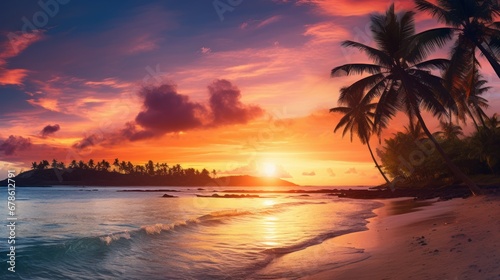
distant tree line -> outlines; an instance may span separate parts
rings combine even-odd
[[[102,172],[112,172],[124,174],[138,175],[157,176],[180,177],[192,177],[210,178],[211,174],[214,178],[218,175],[215,169],[210,172],[204,168],[201,171],[193,168],[183,168],[180,164],[176,164],[170,167],[167,163],[154,163],[151,159],[144,165],[139,164],[135,165],[129,161],[121,161],[116,157],[112,165],[105,159],[96,162],[92,159],[90,159],[86,162],[82,160],[77,161],[73,159],[67,166],[64,162],[53,159],[50,163],[46,160],[42,160],[39,162],[32,162],[32,170],[41,170],[50,168],[57,169],[86,170],[92,170]]]

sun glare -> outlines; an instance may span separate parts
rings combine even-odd
[[[275,201],[271,199],[267,200],[265,200],[263,201],[263,205],[268,206],[273,206],[275,203]]]
[[[276,165],[272,163],[264,163],[262,169],[263,174],[268,177],[272,177],[276,175]]]

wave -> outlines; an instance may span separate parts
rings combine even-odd
[[[253,216],[260,216],[272,214],[279,212],[285,211],[291,207],[314,204],[326,204],[326,202],[300,201],[276,204],[262,209],[246,210],[229,210],[215,211],[195,218],[169,223],[160,223],[144,225],[136,229],[89,237],[72,238],[63,241],[59,240],[46,241],[43,245],[34,245],[23,248],[23,255],[32,257],[35,261],[37,256],[43,259],[48,255],[54,256],[54,258],[65,256],[78,259],[86,257],[98,255],[113,250],[130,246],[134,242],[148,241],[151,235],[171,234],[177,231],[194,229],[198,226],[219,226],[232,219]],[[299,250],[315,244],[319,244],[324,240],[331,237],[343,234],[343,232],[339,231],[334,233],[329,233],[300,243],[296,245],[286,247],[269,249],[263,252],[267,254],[283,254]]]
[[[198,226],[215,226],[220,225],[228,220],[239,217],[267,215],[283,211],[290,207],[311,204],[323,204],[326,202],[288,202],[273,205],[267,208],[250,211],[248,210],[227,210],[215,211],[195,218],[169,223],[160,223],[144,225],[134,230],[128,230],[90,237],[73,238],[68,240],[62,241],[54,240],[50,242],[50,245],[40,246],[35,245],[33,249],[39,248],[43,251],[52,250],[58,254],[76,254],[93,250],[101,250],[100,246],[109,247],[118,242],[123,245],[128,242],[133,242],[133,238],[172,233],[177,230],[188,229],[192,229]]]
[[[305,249],[312,246],[320,244],[326,240],[329,239],[346,234],[358,231],[363,230],[363,228],[353,228],[348,230],[342,230],[330,232],[323,233],[316,236],[295,244],[287,246],[271,248],[261,251],[261,253],[277,256],[291,253]]]
[[[105,243],[107,245],[111,244],[111,242],[122,239],[131,239],[130,233],[127,231],[120,233],[116,233],[105,236],[102,236],[98,238]]]
[[[118,269],[110,272],[108,267],[102,266],[92,267],[90,260],[103,261],[108,255],[110,258],[128,256],[141,249],[157,247],[156,241],[167,239],[192,240],[183,234],[191,231],[197,234],[199,226],[222,226],[235,220],[259,218],[263,216],[290,210],[303,205],[328,204],[324,201],[293,201],[280,203],[261,208],[238,210],[225,210],[209,212],[194,218],[168,223],[158,223],[146,224],[134,229],[95,236],[71,238],[64,240],[56,239],[23,247],[20,253],[25,259],[20,265],[19,270],[28,271],[37,275],[43,270],[54,275],[67,275],[68,271],[72,271],[76,269],[89,271],[95,269],[92,275],[106,278],[111,275],[115,278],[122,276]],[[252,260],[249,266],[242,270],[239,266],[231,270],[235,270],[234,275],[250,276],[261,268],[265,267],[275,259],[283,255],[302,250],[321,243],[328,239],[345,234],[366,229],[366,221],[361,220],[356,224],[360,217],[373,215],[372,211],[357,211],[352,220],[344,225],[340,224],[336,230],[319,234],[311,238],[286,246],[271,248],[262,251],[263,247],[253,248],[251,252],[245,252],[252,255]],[[109,274],[98,274],[104,271]],[[152,267],[156,266],[153,261]],[[51,268],[47,268],[49,263]]]
[[[244,210],[227,210],[215,211],[198,217],[193,219],[167,224],[158,223],[153,225],[147,225],[141,226],[141,230],[150,235],[155,234],[159,234],[163,232],[169,232],[176,229],[185,228],[201,225],[210,225],[221,224],[226,220],[231,218],[238,217],[256,215],[266,215],[280,212],[287,208],[296,206],[312,204],[324,204],[327,202],[288,202],[284,203],[276,204],[264,209],[254,211]]]

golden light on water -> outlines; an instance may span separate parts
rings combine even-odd
[[[272,206],[276,204],[276,203],[275,201],[271,199],[268,199],[263,201],[263,205],[268,206]]]
[[[265,217],[262,221],[263,229],[263,237],[264,241],[262,243],[265,245],[274,247],[280,244],[277,241],[278,237],[277,232],[278,222],[277,224],[278,218],[274,216],[267,216],[269,217]]]

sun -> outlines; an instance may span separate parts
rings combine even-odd
[[[264,175],[268,177],[272,177],[276,175],[276,165],[273,163],[264,163],[262,166],[262,171]]]

